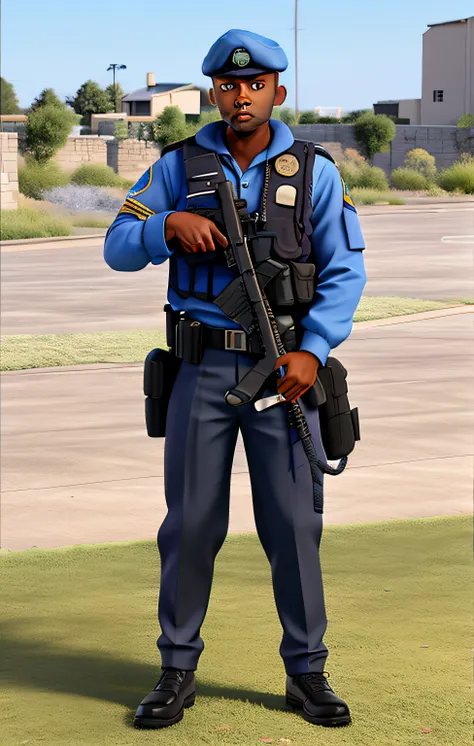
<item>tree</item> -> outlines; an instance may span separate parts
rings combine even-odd
[[[297,124],[297,118],[294,110],[288,107],[284,107],[280,109],[280,118],[283,122],[289,126],[293,126]]]
[[[106,113],[113,110],[113,105],[107,93],[94,81],[88,80],[78,89],[74,97],[67,97],[66,103],[73,107],[75,112],[82,115],[82,122],[87,125],[90,125],[92,113]]]
[[[386,149],[394,138],[396,133],[396,127],[393,121],[387,115],[376,115],[371,112],[367,112],[359,117],[353,125],[355,138],[371,163],[375,154]]]
[[[119,140],[123,140],[128,139],[129,135],[129,130],[127,121],[122,119],[118,119],[114,124],[114,135],[115,139]]]
[[[115,87],[113,83],[105,87],[105,92],[110,101],[114,111],[121,112],[122,108],[122,99],[125,94],[122,88],[119,83],[115,83]]]
[[[0,114],[13,114],[20,113],[21,110],[14,89],[13,85],[1,77],[0,80]]]
[[[26,125],[26,146],[28,151],[37,162],[44,162],[50,159],[58,149],[64,146],[75,119],[73,114],[66,107],[62,108],[54,105],[41,106],[36,110],[29,113]]]
[[[59,99],[52,88],[46,88],[36,97],[29,108],[29,112],[34,112],[39,108],[43,106],[56,106],[66,108],[65,104]]]
[[[368,113],[373,113],[373,109],[365,109],[363,110],[356,110],[350,111],[343,115],[341,122],[346,123],[353,123],[362,115]]]
[[[152,124],[153,134],[153,139],[163,147],[167,145],[185,138],[188,136],[188,129],[184,113],[178,106],[168,106],[163,109],[162,113],[157,116]]]
[[[474,127],[474,114],[465,114],[458,119],[457,123],[457,127],[463,128],[466,127]]]
[[[299,118],[298,124],[314,124],[319,122],[320,117],[316,112],[312,111],[302,111]]]

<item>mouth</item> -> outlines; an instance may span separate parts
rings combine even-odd
[[[243,107],[239,113],[233,117],[237,119],[237,121],[242,122],[250,120],[254,116],[244,109]]]

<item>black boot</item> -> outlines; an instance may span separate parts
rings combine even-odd
[[[195,678],[194,671],[179,670],[174,668],[164,668],[163,673],[154,690],[143,699],[136,711],[134,723],[135,727],[156,728],[170,726],[180,721],[183,717],[184,709],[193,706],[195,699]]]
[[[326,678],[323,673],[314,672],[295,676],[287,676],[286,689],[286,701],[289,705],[302,710],[304,719],[311,723],[326,726],[341,726],[351,723],[351,719],[348,705],[334,693]]]

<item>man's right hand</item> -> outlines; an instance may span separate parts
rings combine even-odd
[[[190,212],[178,211],[170,214],[166,219],[165,224],[165,239],[168,243],[173,237],[179,240],[185,251],[192,253],[211,251],[215,251],[215,239],[224,249],[228,243],[226,238],[217,228],[213,222],[204,217]]]

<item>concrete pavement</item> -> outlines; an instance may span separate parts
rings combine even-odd
[[[164,324],[162,309],[166,298],[168,265],[149,266],[139,272],[117,272],[110,269],[103,260],[103,238],[86,240],[69,240],[57,243],[2,247],[1,300],[2,334],[38,334],[128,330],[161,328]],[[472,269],[472,244],[442,242],[445,236],[474,234],[474,202],[460,204],[430,205],[413,208],[406,206],[360,208],[361,222],[368,246],[364,256],[368,277],[364,295],[394,295],[439,300],[473,296]]]
[[[163,441],[146,436],[143,413],[142,364],[119,364],[19,371],[2,374],[3,411],[1,547],[16,550],[28,548],[138,539],[154,539],[166,510],[163,491]],[[472,327],[474,308],[464,307],[415,316],[355,324],[352,334],[334,353],[348,369],[351,406],[359,406],[362,440],[358,442],[344,474],[325,478],[325,524],[347,523],[395,518],[471,513],[473,448],[472,436]],[[232,479],[230,531],[255,531],[243,443],[239,439]]]

